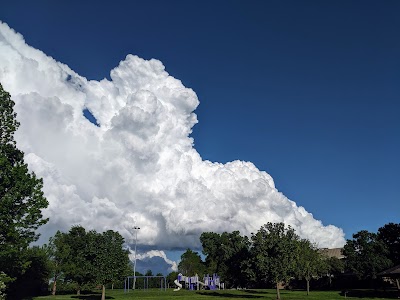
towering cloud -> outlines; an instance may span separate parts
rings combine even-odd
[[[26,44],[22,36],[16,33],[5,24],[0,22],[0,81],[16,103],[16,109],[21,125],[16,136],[18,145],[25,153],[30,169],[44,179],[44,192],[50,203],[44,214],[51,219],[41,230],[44,241],[57,230],[68,230],[71,225],[80,224],[86,228],[102,231],[108,229],[117,230],[130,241],[133,237],[132,226],[136,224],[141,227],[138,240],[140,245],[149,249],[181,249],[199,247],[199,236],[204,230],[217,232],[239,230],[244,234],[256,232],[263,223],[283,221],[293,226],[299,235],[312,241],[323,247],[336,247],[344,245],[344,232],[333,225],[325,226],[302,207],[287,198],[275,188],[273,179],[268,173],[258,170],[251,162],[235,161],[225,164],[204,161],[193,146],[193,139],[189,136],[198,119],[194,112],[199,103],[195,92],[167,73],[162,63],[154,59],[147,61],[129,54],[111,73],[111,80],[90,81],[76,73],[68,67]],[[87,116],[89,111],[97,122],[97,126],[84,117],[84,111]]]

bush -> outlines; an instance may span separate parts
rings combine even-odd
[[[6,294],[5,295],[4,291],[6,288],[6,284],[5,286],[4,280],[6,277],[5,273],[3,272],[1,272],[0,275],[0,300],[5,300]]]

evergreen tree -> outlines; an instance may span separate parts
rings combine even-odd
[[[43,218],[41,210],[47,207],[48,203],[42,192],[42,179],[38,179],[33,172],[29,172],[27,164],[24,161],[24,153],[17,148],[14,138],[14,134],[20,124],[16,119],[16,114],[13,109],[15,104],[11,99],[9,93],[4,90],[0,83],[0,270],[4,271],[9,278],[14,279],[22,274],[29,267],[29,259],[26,252],[30,243],[38,240],[38,234],[35,232],[38,227],[46,223],[49,220]]]

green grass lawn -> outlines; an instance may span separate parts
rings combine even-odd
[[[171,289],[164,291],[156,289],[150,290],[137,290],[126,293],[122,290],[106,290],[106,299],[113,299],[117,300],[134,299],[154,300],[158,299],[167,300],[171,299],[182,300],[196,300],[239,299],[276,299],[276,294],[275,290],[231,290],[209,291],[191,291],[183,290],[175,292]],[[354,290],[347,293],[347,298],[338,291],[311,291],[308,297],[305,291],[293,291],[281,290],[281,300],[324,300],[347,299],[361,299],[366,300],[389,299],[397,299],[396,292],[378,292],[367,290]],[[74,295],[67,295],[45,296],[33,298],[35,300],[57,300],[72,299],[95,300],[101,299],[101,293],[97,292],[92,294],[86,294],[78,296]]]

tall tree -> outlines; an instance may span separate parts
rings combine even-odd
[[[52,291],[52,295],[55,295],[57,290],[57,285],[58,281],[62,275],[69,256],[71,251],[70,245],[67,244],[66,239],[66,234],[59,231],[58,230],[54,237],[51,237],[48,244],[44,245],[45,250],[49,260],[49,266],[51,277],[53,281]]]
[[[393,265],[397,265],[400,264],[400,223],[390,223],[386,224],[382,227],[378,229],[378,239],[384,243],[387,247],[389,252],[389,257],[392,262]]]
[[[235,287],[243,287],[247,285],[248,278],[247,273],[247,265],[249,261],[249,256],[250,242],[247,236],[241,236],[239,231],[234,231],[231,233],[222,232],[221,238],[222,242],[221,253],[220,253],[223,263],[226,267],[225,269],[224,280],[228,286]]]
[[[101,234],[91,230],[88,234],[88,258],[91,263],[90,268],[91,274],[95,275],[95,282],[102,285],[102,300],[105,300],[105,285],[108,283],[112,283],[121,278],[127,275],[127,266],[129,263],[128,250],[123,249],[124,240],[120,233],[109,230]]]
[[[65,276],[65,280],[69,280],[75,283],[76,287],[77,295],[79,295],[83,285],[92,281],[94,277],[94,273],[91,273],[90,266],[92,262],[88,257],[88,244],[89,240],[88,234],[83,226],[72,226],[68,233],[62,234],[58,240],[58,253],[63,260],[62,265],[62,270]]]
[[[299,278],[300,279],[304,278],[306,281],[306,285],[307,295],[309,295],[310,289],[310,281],[312,278],[317,276],[327,269],[323,259],[317,248],[313,245],[307,240],[303,239],[298,242],[298,250],[297,259],[296,272]]]
[[[267,281],[274,283],[276,287],[277,299],[280,299],[279,284],[282,282],[287,282],[291,276],[295,275],[295,271],[297,256],[297,245],[299,238],[290,226],[286,228],[284,223],[267,223],[266,225],[262,226],[258,232],[252,235],[251,239],[253,244],[252,247],[253,257],[255,260],[256,271],[260,277]]]
[[[8,296],[8,299],[24,299],[29,298],[32,296],[38,296],[43,294],[47,292],[48,286],[48,281],[50,272],[49,265],[49,260],[46,251],[44,247],[34,246],[27,249],[26,253],[29,260],[29,265],[22,275],[18,276],[10,285]]]
[[[346,267],[350,270],[355,273],[358,278],[363,279],[375,279],[379,272],[389,267],[392,263],[388,257],[389,252],[385,244],[377,238],[377,234],[363,230],[353,235],[353,239],[346,242],[343,252],[346,258]]]
[[[0,83],[0,270],[4,271],[10,278],[15,278],[24,272],[29,265],[29,261],[26,252],[30,243],[38,240],[38,234],[35,232],[38,227],[49,221],[42,216],[42,210],[48,206],[48,202],[44,196],[42,190],[43,183],[42,179],[38,179],[34,173],[29,171],[27,165],[24,161],[24,153],[17,148],[14,138],[14,134],[20,124],[16,119],[16,113],[12,110],[15,104],[11,99],[9,93],[6,92]]]
[[[332,287],[332,278],[338,278],[344,272],[345,268],[345,264],[343,259],[340,259],[336,257],[330,257],[325,259],[326,269],[329,282],[329,287]]]
[[[249,239],[245,236],[241,236],[239,231],[235,231],[231,233],[225,232],[221,234],[210,232],[205,232],[199,237],[203,247],[203,252],[206,256],[206,265],[209,273],[218,273],[223,281],[224,281],[226,286],[238,287],[239,286],[246,286],[248,279],[248,270],[249,248],[250,244]]]
[[[202,253],[206,256],[205,263],[207,269],[206,271],[211,274],[218,273],[223,276],[220,271],[221,271],[219,267],[220,263],[221,263],[219,254],[221,245],[222,243],[220,234],[212,232],[203,232],[200,237],[200,241],[202,244]]]

